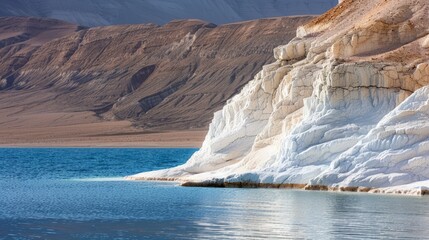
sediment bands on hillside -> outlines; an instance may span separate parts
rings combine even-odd
[[[221,111],[216,112],[202,148],[184,165],[170,169],[138,174],[127,179],[160,179],[181,181],[184,185],[221,186],[291,186],[318,189],[350,190],[423,194],[429,189],[429,135],[428,129],[429,106],[429,48],[429,2],[422,0],[344,0],[336,7],[298,29],[296,37],[286,45],[275,48],[274,53],[276,61],[263,67],[253,80],[246,85],[241,92],[228,101]]]
[[[298,27],[314,17],[285,17],[244,22],[217,26],[213,24],[197,20],[174,21],[162,26],[150,24],[84,28],[55,20],[12,17],[0,19],[0,58],[5,60],[0,62],[0,108],[10,110],[10,119],[2,121],[2,127],[8,127],[7,123],[24,114],[30,115],[34,113],[63,113],[92,112],[104,120],[128,120],[145,129],[157,130],[180,130],[192,128],[207,128],[214,111],[219,110],[229,98],[237,93],[263,65],[272,60],[272,48],[293,38]],[[58,28],[67,30],[58,34]]]

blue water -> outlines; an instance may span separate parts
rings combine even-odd
[[[122,181],[120,177],[138,172],[174,166],[184,162],[197,149],[0,149],[0,239],[220,239],[429,239],[429,197],[412,197],[343,193],[311,192],[294,190],[258,189],[193,188],[180,187],[173,183],[137,182]]]

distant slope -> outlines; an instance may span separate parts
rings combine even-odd
[[[179,0],[75,0],[71,1],[65,0],[1,0],[0,16],[22,16],[45,17],[59,19],[86,26],[98,26],[118,24],[125,24],[148,23],[164,24],[175,19],[200,19],[218,24],[247,20],[281,16],[302,15],[321,14],[334,6],[339,2],[336,0]]]
[[[199,129],[207,129],[214,111],[218,110],[250,80],[262,66],[273,59],[272,49],[276,46],[287,42],[295,36],[296,28],[308,22],[313,17],[286,17],[243,22],[218,26],[197,20],[173,21],[161,27],[152,24],[99,27],[87,29],[55,20],[18,17],[0,18],[0,59],[4,59],[0,64],[0,137],[0,144],[17,141],[22,137],[41,136],[48,139],[63,132],[68,137],[77,137],[79,131],[92,136],[108,133],[112,135],[131,131],[125,122],[152,131]],[[21,40],[10,41],[11,36],[27,36]],[[57,34],[60,29],[68,30],[63,34]]]
[[[8,88],[12,81],[8,77],[18,69],[25,65],[34,52],[42,45],[54,39],[63,37],[71,34],[83,28],[70,23],[64,22],[59,20],[49,19],[28,18],[24,17],[20,18],[14,17],[6,17],[4,18],[0,18],[0,57],[1,61],[0,66],[0,90],[4,88]]]

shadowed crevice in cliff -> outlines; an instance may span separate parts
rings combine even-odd
[[[144,113],[148,112],[148,111],[156,106],[162,102],[163,100],[177,91],[183,86],[186,84],[187,80],[188,79],[184,79],[184,80],[179,81],[172,84],[162,91],[146,97],[138,101]]]
[[[78,50],[78,49],[82,42],[87,31],[85,28],[84,30],[80,30],[77,34],[76,32],[77,38],[72,44],[69,48],[64,54],[63,59],[64,57],[62,65],[63,64],[64,64],[72,58],[73,54],[75,54]]]
[[[144,67],[138,71],[132,76],[129,84],[127,90],[127,94],[131,93],[138,89],[149,77],[155,70],[156,69],[156,65],[150,65],[146,67]]]
[[[1,48],[14,44],[26,41],[30,39],[30,34],[28,33],[23,33],[4,39],[0,40],[0,48]]]
[[[13,75],[9,75],[9,76],[0,80],[0,90],[7,90],[7,89],[12,87],[14,82],[15,78]]]

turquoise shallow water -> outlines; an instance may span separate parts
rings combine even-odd
[[[0,149],[0,239],[269,239],[429,239],[429,198],[345,193],[310,192],[294,190],[256,189],[191,188],[180,187],[173,183],[137,182],[122,181],[120,177],[138,172],[174,166],[183,162],[197,149],[42,149]]]

